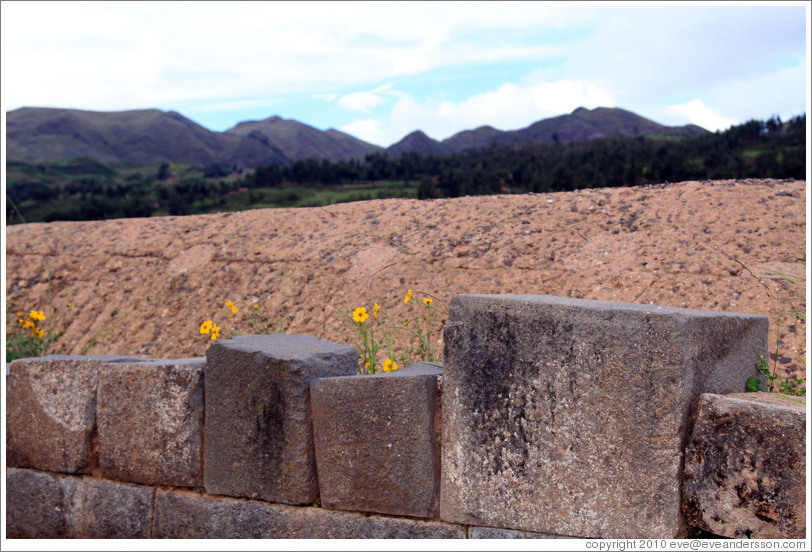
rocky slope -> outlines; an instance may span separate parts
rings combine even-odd
[[[385,305],[396,324],[419,315],[422,297],[433,297],[440,310],[455,293],[530,293],[761,314],[770,317],[770,348],[779,340],[778,368],[781,375],[806,375],[797,355],[804,354],[805,319],[780,313],[805,313],[806,255],[805,181],[765,181],[688,182],[646,187],[589,190],[541,195],[508,195],[427,201],[381,200],[306,209],[261,210],[197,216],[19,225],[6,228],[6,321],[10,330],[17,329],[16,311],[44,310],[49,319],[42,326],[64,333],[51,352],[70,353],[116,353],[169,358],[204,355],[211,340],[198,332],[202,321],[213,319],[224,338],[234,332],[247,333],[252,304],[274,325],[286,315],[292,317],[287,331],[350,344],[350,325],[344,317],[357,306]],[[239,311],[232,319],[226,300],[234,302]],[[409,304],[402,302],[408,288],[416,294]],[[438,320],[433,345],[441,336]]]

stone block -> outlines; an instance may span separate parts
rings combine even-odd
[[[216,497],[185,491],[169,491],[158,489],[156,499],[155,538],[229,538],[302,539],[344,538],[351,539],[374,538],[410,539],[417,538],[466,538],[466,528],[440,522],[422,521],[326,510],[321,508],[301,507],[267,503],[251,500]]]
[[[132,539],[150,538],[154,488],[93,478],[63,477],[61,481],[63,491],[68,537],[84,539]]]
[[[532,532],[520,531],[505,529],[485,527],[469,527],[468,538],[473,539],[564,539],[569,537]]]
[[[318,495],[313,439],[309,407],[309,384],[315,378],[355,374],[357,369],[357,354],[354,347],[325,342],[310,336],[273,334],[257,336],[245,336],[214,342],[207,352],[207,363],[205,374],[204,486],[208,493],[292,504],[305,504],[314,502]]]
[[[206,359],[151,360],[146,362],[101,366],[97,408],[99,451],[99,462],[102,474],[106,478],[145,484],[181,487],[194,487],[203,485],[202,457],[203,453],[203,374]]]
[[[138,361],[137,357],[123,357],[115,355],[79,356],[52,355],[44,357],[21,359],[12,362],[6,381],[7,416],[6,421],[7,437],[6,444],[7,466],[26,467],[55,472],[80,474],[90,472],[97,461],[94,450],[96,403],[99,368],[102,364],[126,359]]]
[[[6,537],[10,539],[25,538],[65,538],[67,534],[62,488],[58,477],[51,474],[25,469],[7,468],[6,477]]]
[[[674,538],[685,534],[681,511],[682,452],[690,413],[702,392],[728,393],[743,390],[748,377],[756,375],[755,362],[766,351],[767,319],[759,316],[541,296],[456,295],[452,300],[445,335],[442,444],[441,519],[446,522],[582,537],[615,538]]]
[[[311,405],[321,504],[324,508],[427,518],[437,517],[439,504],[439,432],[440,412],[438,382],[443,369],[425,364],[415,364],[394,372],[363,376],[340,377],[319,379],[311,382]]]
[[[717,535],[736,538],[806,539],[806,405],[789,398],[767,393],[739,393],[727,395],[708,394],[702,395],[691,439],[686,448],[684,491],[684,509],[687,523]]]
[[[318,508],[298,508],[296,512],[290,512],[281,534],[286,538],[315,538],[368,539],[466,539],[466,527],[435,521],[425,521],[327,510]]]
[[[154,492],[152,488],[86,477],[62,476],[26,469],[8,468],[6,494],[7,503],[6,526],[8,538],[148,538],[150,534]]]

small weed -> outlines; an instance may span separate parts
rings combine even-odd
[[[292,316],[285,314],[277,323],[263,315],[261,307],[256,303],[251,306],[246,323],[247,328],[254,334],[261,334],[284,333],[288,323],[293,320]],[[203,322],[200,327],[199,331],[201,335],[209,335],[212,341],[220,338],[221,327],[216,324],[212,318]],[[240,311],[236,305],[228,299],[225,304],[230,309],[229,318],[236,318]],[[229,337],[234,337],[242,334],[239,331],[229,333]]]
[[[286,325],[294,318],[286,313],[277,323],[273,323],[262,315],[261,309],[258,304],[254,304],[251,309],[247,326],[257,333],[262,334],[281,333],[285,333]]]
[[[433,326],[437,314],[446,312],[433,306],[434,298],[424,297],[421,302],[411,303],[419,305],[419,312],[411,318],[401,322],[392,318],[388,309],[378,303],[373,303],[371,319],[365,307],[359,307],[354,310],[351,317],[347,317],[353,331],[352,339],[358,352],[359,360],[358,374],[373,374],[380,371],[387,372],[398,370],[398,363],[403,366],[419,361],[432,362],[440,362],[440,354],[436,349],[433,338],[435,333]],[[404,296],[403,304],[410,304],[414,292],[410,288]],[[441,326],[446,321],[442,319]]]
[[[47,317],[43,311],[32,311],[26,316],[23,312],[17,312],[17,331],[13,333],[9,332],[6,337],[6,362],[11,362],[16,359],[43,356],[52,343],[58,340],[61,335],[40,327],[40,323],[46,321]]]
[[[798,378],[797,376],[791,376],[791,377],[781,381],[780,384],[780,392],[784,394],[796,396],[805,396],[805,379]]]
[[[756,364],[756,368],[766,381],[766,388],[762,389],[762,382],[761,378],[749,377],[746,383],[746,390],[749,392],[779,392],[786,395],[798,396],[805,397],[805,384],[806,380],[793,376],[782,380],[778,382],[778,389],[776,389],[776,381],[778,377],[775,372],[775,368],[771,373],[768,363],[761,354]]]

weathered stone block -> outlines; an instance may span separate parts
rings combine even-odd
[[[565,539],[569,537],[532,532],[520,531],[505,529],[485,527],[469,527],[468,538],[473,539]]]
[[[685,533],[680,508],[681,457],[691,407],[702,392],[728,393],[743,390],[747,378],[756,374],[755,360],[766,351],[767,319],[759,316],[538,296],[457,295],[452,300],[445,335],[442,444],[441,519],[449,522],[573,536],[623,538],[645,537],[672,538]]]
[[[145,487],[97,479],[72,476],[59,476],[27,469],[8,468],[6,494],[7,503],[6,526],[7,538],[149,538],[153,504],[153,489]]]
[[[292,504],[312,503],[318,494],[309,406],[309,386],[312,379],[355,374],[357,367],[357,353],[353,347],[326,342],[310,336],[273,334],[258,336],[243,336],[214,343],[207,352],[207,364],[204,377],[205,393],[205,414],[204,485],[208,493],[257,499]]]
[[[63,505],[63,494],[59,478],[51,474],[26,469],[8,468],[6,475],[6,538],[65,538],[67,533],[65,515]]]
[[[96,396],[100,365],[125,359],[140,360],[135,357],[123,357],[115,355],[81,356],[52,355],[44,357],[14,360],[6,379],[7,423],[7,466],[28,467],[63,473],[89,473],[97,459],[93,450],[93,437],[95,432]]]
[[[91,538],[124,538],[128,539],[141,538],[149,538],[153,505],[154,488],[91,478],[63,477],[61,481],[64,497],[64,505],[69,537],[86,539]]]
[[[288,506],[241,499],[208,496],[186,491],[167,491],[159,489],[156,497],[155,538],[255,538],[276,539],[291,538],[302,539],[347,538],[353,539],[370,538],[466,538],[466,531],[464,527],[437,522],[392,518],[326,510],[320,508]]]
[[[806,537],[806,406],[776,394],[760,393],[739,393],[730,395],[702,394],[691,439],[686,449],[684,491],[684,510],[688,524],[718,535],[736,538],[781,538],[802,539]]]
[[[436,517],[439,505],[439,432],[440,413],[438,383],[443,369],[425,364],[416,364],[394,372],[373,375],[317,379],[311,383],[311,405],[321,504],[324,508],[428,518]]]
[[[152,485],[187,487],[202,486],[203,420],[204,413],[203,394],[203,374],[206,359],[153,360],[139,363],[101,366],[97,410],[100,469],[106,478]]]

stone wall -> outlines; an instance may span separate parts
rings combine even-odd
[[[445,337],[445,365],[417,364],[392,373],[357,377],[355,348],[297,335],[244,336],[212,343],[205,358],[165,360],[114,356],[54,356],[14,361],[7,376],[6,456],[7,537],[19,538],[681,538],[693,526],[725,537],[803,538],[805,534],[805,405],[762,394],[740,395],[759,355],[766,354],[767,319],[757,316],[536,296],[460,296],[452,299]],[[779,427],[781,435],[744,440]]]

